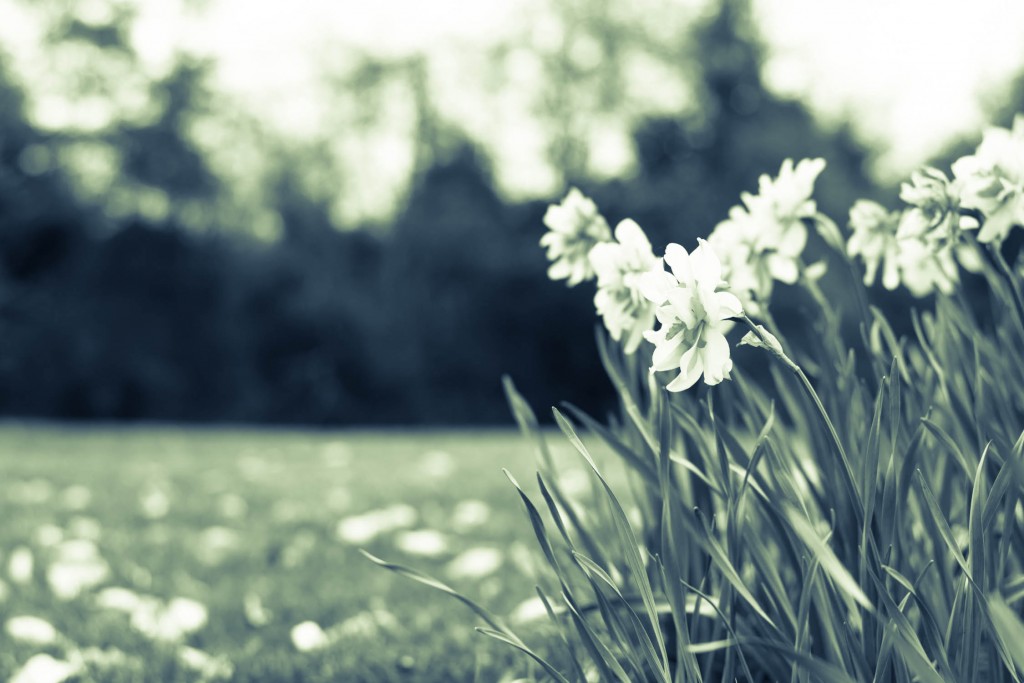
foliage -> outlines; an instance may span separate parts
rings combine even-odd
[[[548,570],[537,575],[539,595],[560,636],[551,642],[570,662],[559,668],[475,603],[488,626],[479,631],[526,652],[552,680],[748,681],[1019,681],[1024,672],[1018,651],[1024,622],[1024,374],[1012,349],[1024,348],[1024,272],[1004,258],[1001,232],[984,228],[995,215],[1019,230],[1024,220],[1017,203],[1024,117],[1011,130],[989,129],[974,157],[953,164],[954,182],[932,168],[903,186],[904,209],[885,224],[896,250],[919,249],[917,263],[898,263],[890,290],[904,283],[916,296],[935,295],[903,313],[912,319],[913,335],[897,336],[885,314],[869,305],[857,262],[847,261],[846,283],[859,303],[860,338],[850,347],[841,334],[842,314],[818,281],[820,270],[804,263],[771,277],[796,281],[814,304],[803,315],[813,333],[791,343],[772,322],[768,292],[742,306],[768,323],[768,330],[739,311],[731,284],[777,252],[755,239],[813,225],[844,261],[848,250],[869,264],[883,252],[850,248],[835,223],[815,210],[807,180],[786,163],[777,179],[762,177],[759,195],[743,195],[744,206],[729,219],[755,222],[745,262],[718,260],[705,241],[691,253],[670,244],[661,267],[611,286],[624,297],[640,295],[656,305],[660,328],[644,334],[655,345],[636,352],[600,333],[597,346],[620,403],[606,425],[568,403],[553,414],[563,434],[590,467],[593,502],[585,505],[566,491],[531,408],[509,381],[507,394],[518,422],[538,448],[540,497],[529,496],[516,484]],[[583,431],[618,455],[633,475],[628,491],[608,483],[592,458]],[[739,319],[751,329],[742,342],[754,347],[733,366],[728,347],[720,348],[718,315]],[[984,295],[966,296],[955,262],[978,272]],[[772,363],[766,380],[753,382],[743,365]],[[703,372],[706,389],[686,392]],[[588,257],[595,266],[605,258],[595,246]],[[605,324],[613,335],[621,323],[605,316]]]

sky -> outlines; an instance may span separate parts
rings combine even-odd
[[[548,0],[290,0],[284,12],[280,3],[255,0],[119,0],[138,7],[131,39],[151,76],[167,69],[176,50],[184,49],[216,58],[215,87],[282,131],[299,139],[311,136],[335,115],[321,79],[325,66],[351,46],[388,59],[426,53],[441,114],[463,125],[471,135],[488,138],[499,184],[511,197],[538,196],[556,192],[557,177],[544,161],[544,136],[532,114],[531,79],[538,67],[526,56],[515,62],[502,92],[490,87],[476,57],[491,46],[529,34],[534,42],[557,41],[562,37]],[[763,72],[772,90],[804,99],[824,121],[853,120],[857,134],[880,150],[873,170],[887,181],[904,175],[955,135],[978,133],[984,124],[983,102],[1024,65],[1024,1],[1007,0],[754,0],[757,28],[772,50]],[[384,212],[399,194],[412,163],[412,115],[397,104],[371,135],[338,142],[338,148],[359,171],[346,187],[345,208],[358,216]],[[0,0],[0,44],[21,59],[29,84],[45,79],[33,54],[39,43],[37,8],[46,5],[20,0]],[[598,176],[628,174],[632,162],[627,121],[598,121],[587,134]],[[708,0],[636,0],[630,5],[655,28],[695,14]],[[639,70],[629,96],[658,107],[657,76]],[[101,19],[112,7],[111,0],[75,0],[76,12]],[[39,116],[71,115],[55,104]]]

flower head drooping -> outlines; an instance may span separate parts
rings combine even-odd
[[[727,285],[723,280],[721,263],[708,242],[698,239],[699,245],[691,254],[678,244],[668,244],[664,258],[672,272],[657,270],[642,275],[640,279],[641,290],[646,298],[656,305],[656,316],[660,325],[659,330],[646,332],[644,337],[655,345],[651,371],[678,371],[679,375],[666,386],[669,391],[682,391],[694,385],[702,374],[707,385],[715,385],[728,378],[732,367],[729,345],[724,335],[734,325],[730,319],[743,315],[742,305],[736,295],[724,290]]]
[[[1018,114],[1015,118],[1012,129],[990,128],[985,132],[981,143],[973,155],[962,157],[952,164],[952,171],[957,180],[961,206],[980,211],[985,219],[978,237],[979,242],[986,243],[1003,240],[1014,225],[1024,225],[1024,114]]]
[[[882,266],[882,282],[886,289],[893,290],[899,285],[900,279],[898,267],[898,247],[896,235],[900,216],[899,212],[890,212],[877,202],[862,199],[855,202],[850,211],[849,224],[853,232],[847,245],[847,252],[851,257],[860,256],[865,265],[864,285],[871,285],[875,280],[879,267]]]
[[[653,328],[655,317],[655,305],[640,293],[640,279],[643,274],[658,269],[661,260],[654,255],[650,242],[640,226],[630,218],[619,223],[615,230],[615,241],[599,243],[592,248],[589,254],[590,263],[597,276],[598,289],[594,299],[596,308],[613,339],[623,342],[626,353],[631,354],[636,350],[645,332]]]
[[[892,291],[902,284],[916,297],[926,296],[937,290],[947,293],[951,292],[959,277],[953,254],[953,246],[948,240],[940,239],[927,229],[926,211],[914,206],[902,212],[891,212],[875,202],[868,200],[858,200],[850,210],[850,226],[853,232],[846,247],[850,257],[859,256],[866,264],[864,283],[869,286],[875,279],[880,266],[882,270],[882,285]]]
[[[764,174],[759,178],[759,194],[742,193],[743,205],[731,208],[728,219],[717,225],[708,240],[723,257],[726,277],[747,308],[754,311],[767,302],[775,280],[788,284],[794,284],[800,276],[800,258],[807,241],[807,229],[803,221],[815,217],[817,206],[811,197],[815,180],[825,167],[824,159],[805,159],[794,165],[790,158],[783,162],[776,179]]]
[[[921,237],[937,250],[957,244],[960,234],[959,195],[955,185],[939,170],[929,167],[911,173],[911,181],[901,184],[900,198],[909,205],[901,217],[898,232],[900,237]]]
[[[594,272],[588,259],[589,252],[597,243],[611,241],[611,232],[605,219],[600,215],[594,202],[575,188],[571,188],[560,204],[549,206],[542,221],[550,230],[541,238],[540,243],[547,251],[547,257],[551,264],[547,275],[553,280],[565,279],[570,287],[594,277]]]

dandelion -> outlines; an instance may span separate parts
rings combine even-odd
[[[590,264],[597,276],[598,290],[594,299],[595,306],[614,341],[623,341],[626,353],[631,354],[637,349],[644,333],[653,327],[655,318],[654,305],[641,294],[639,287],[639,278],[645,273],[658,268],[660,259],[654,255],[650,242],[640,226],[629,218],[618,224],[615,230],[615,241],[599,243],[592,248],[589,254]]]
[[[722,278],[722,265],[707,241],[698,240],[699,245],[691,254],[678,244],[667,245],[664,259],[673,272],[654,271],[641,276],[641,287],[645,296],[656,305],[656,316],[660,326],[658,330],[645,332],[645,337],[655,345],[651,371],[679,370],[679,375],[666,386],[669,391],[682,391],[694,385],[702,374],[707,385],[715,385],[728,378],[733,365],[729,345],[724,335],[733,325],[730,319],[742,315],[743,309],[738,297],[724,289],[726,285]]]
[[[551,264],[547,275],[553,280],[565,279],[570,287],[594,277],[594,272],[587,257],[592,247],[599,243],[611,240],[611,232],[606,221],[599,213],[595,203],[573,187],[559,205],[549,205],[543,220],[549,231],[541,238],[540,243],[547,251],[547,257]]]
[[[882,285],[889,290],[894,290],[900,283],[898,260],[899,249],[896,237],[900,216],[899,212],[891,212],[877,202],[862,199],[856,201],[850,211],[849,225],[853,232],[847,245],[847,253],[852,257],[859,256],[865,263],[864,285],[870,285],[875,281],[880,265],[882,268]]]
[[[741,193],[742,205],[731,208],[728,218],[717,226],[707,240],[722,257],[726,278],[747,309],[755,311],[769,299],[775,280],[788,284],[794,284],[800,276],[800,259],[807,242],[807,228],[804,221],[815,217],[817,206],[811,197],[815,180],[825,167],[824,159],[804,159],[795,165],[791,159],[785,159],[775,180],[766,174],[759,177],[759,191],[757,195]]]
[[[960,158],[951,166],[958,183],[960,202],[963,207],[980,211],[985,219],[978,236],[978,241],[984,243],[1002,241],[1014,225],[1024,225],[1024,114],[1018,114],[1015,118],[1012,129],[990,128],[985,132],[981,143],[974,154]]]

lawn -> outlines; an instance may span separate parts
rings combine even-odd
[[[136,680],[415,681],[509,680],[529,672],[525,658],[473,632],[474,618],[452,599],[372,565],[357,549],[427,571],[483,602],[500,615],[520,616],[536,582],[532,535],[518,497],[500,470],[505,466],[522,482],[530,483],[535,464],[530,446],[513,431],[344,432],[153,428],[91,428],[18,424],[0,427],[2,526],[0,530],[0,620],[6,625],[0,650],[0,680],[8,679],[39,653],[82,664],[81,680]],[[42,617],[59,632],[11,637],[12,617]]]

